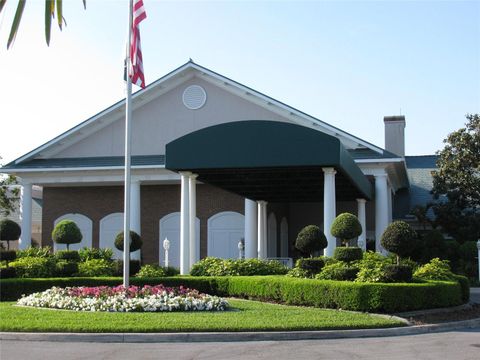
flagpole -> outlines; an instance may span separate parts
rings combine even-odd
[[[131,66],[130,49],[132,30],[133,8],[133,0],[129,0],[129,10],[127,50],[126,62],[127,70],[127,83],[125,129],[125,170],[124,193],[124,241],[123,264],[123,286],[128,288],[129,284],[130,240],[130,190],[131,176],[130,172],[131,138],[131,125],[132,109],[131,105],[132,85],[132,81],[129,72]]]

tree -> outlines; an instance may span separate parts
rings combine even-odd
[[[411,228],[409,224],[403,221],[395,221],[388,225],[381,237],[381,245],[388,251],[393,253],[397,255],[397,265],[399,265],[399,258],[407,256],[411,252],[417,238],[416,232]]]
[[[436,223],[442,227],[446,232],[460,242],[475,240],[480,236],[480,114],[466,115],[468,121],[464,127],[452,133],[444,140],[445,146],[438,154],[437,166],[439,170],[433,173],[433,186],[432,193],[436,201],[432,206],[436,219]]]
[[[3,219],[5,220],[0,221],[0,240],[7,241],[7,250],[9,250],[9,243],[10,241],[14,241],[19,239],[21,234],[21,229],[19,225],[14,221],[7,219]]]
[[[63,16],[63,11],[62,0],[45,0],[45,37],[47,45],[49,45],[50,41],[52,19],[54,19],[56,13],[58,25],[61,31],[63,26],[66,23],[65,19]],[[24,9],[26,4],[26,0],[18,0],[18,3],[10,31],[7,43],[7,50],[12,45],[18,32]],[[0,0],[0,15],[7,1],[8,0]],[[86,7],[86,0],[82,0],[85,9]]]
[[[141,239],[140,235],[133,231],[130,231],[130,252],[133,252],[138,250],[142,247],[143,243],[142,239]],[[117,234],[114,244],[117,249],[121,251],[124,251],[124,233],[122,230],[121,232]]]
[[[295,248],[299,250],[302,254],[306,254],[312,257],[314,252],[326,248],[328,244],[327,240],[325,236],[318,226],[314,225],[308,225],[301,230],[298,234],[295,244]]]
[[[82,239],[82,235],[80,230],[76,224],[76,223],[70,220],[62,220],[56,225],[52,233],[52,238],[55,243],[60,244],[67,244],[67,250],[69,250],[69,245],[71,244],[80,243]]]
[[[340,238],[343,244],[347,247],[350,240],[362,234],[362,228],[360,223],[357,217],[350,213],[342,213],[336,217],[331,227],[331,234],[335,237]]]

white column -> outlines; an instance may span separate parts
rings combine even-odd
[[[267,201],[258,201],[257,204],[258,211],[257,212],[258,219],[257,230],[258,244],[257,242],[258,259],[265,259],[267,254],[266,248],[267,244],[267,218],[266,214],[267,206]]]
[[[327,247],[324,251],[324,255],[327,256],[332,257],[334,253],[336,246],[336,239],[330,232],[331,225],[336,217],[336,197],[335,180],[335,176],[336,172],[334,168],[322,168],[324,175],[324,233],[327,239],[328,243]]]
[[[387,178],[387,174],[381,174],[379,175],[375,175],[375,245],[376,251],[384,254],[386,253],[380,243],[381,237],[384,231],[388,225],[388,193]]]
[[[141,185],[140,181],[133,180],[131,181],[130,202],[131,211],[130,222],[130,229],[140,235],[141,235]]]
[[[245,244],[245,258],[257,258],[258,256],[257,226],[257,203],[249,199],[245,198],[245,232],[244,236]]]
[[[197,253],[199,246],[197,243],[196,232],[196,178],[199,176],[196,174],[191,174],[189,177],[189,226],[190,230],[189,243],[189,251],[190,255],[189,264],[189,270],[199,260],[197,257]]]
[[[189,252],[190,229],[189,212],[189,180],[190,172],[180,172],[181,178],[181,197],[180,220],[180,273],[183,275],[188,274],[189,270],[189,259],[190,261]]]
[[[393,198],[393,193],[391,185],[387,182],[387,188],[388,196],[387,194],[388,206],[388,224],[390,224],[392,222],[393,218],[393,211],[392,207],[393,201],[392,196]]]
[[[365,204],[366,206],[366,200],[364,199],[357,199],[357,203],[358,207],[357,215],[362,228],[362,233],[358,238],[357,242],[359,247],[364,251],[366,251],[366,209]]]
[[[32,184],[26,181],[23,181],[21,191],[21,205],[20,209],[21,225],[21,236],[18,248],[21,249],[25,249],[31,245],[32,225]]]

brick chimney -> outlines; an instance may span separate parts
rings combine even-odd
[[[405,155],[405,132],[404,130],[406,125],[405,116],[401,115],[397,116],[384,116],[385,140],[385,149],[399,156],[404,157]]]

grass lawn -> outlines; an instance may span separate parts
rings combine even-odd
[[[212,331],[264,331],[343,329],[374,328],[384,327],[405,326],[402,322],[364,313],[355,313],[342,311],[303,307],[289,306],[235,299],[229,299],[232,310],[221,312],[182,312],[160,313],[122,313],[84,312],[16,307],[14,302],[0,302],[0,331],[49,332],[189,332]]]

